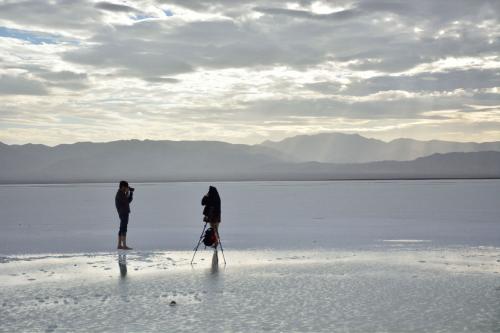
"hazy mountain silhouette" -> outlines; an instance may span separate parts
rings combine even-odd
[[[0,183],[99,182],[108,181],[114,182],[124,178],[133,181],[207,180],[309,180],[313,179],[430,178],[483,178],[500,177],[500,152],[483,152],[436,154],[411,161],[387,161],[356,164],[339,164],[312,162],[294,162],[281,153],[271,148],[259,145],[251,146],[208,141],[144,141],[133,140],[102,143],[87,143],[65,144],[54,147],[30,144],[24,145],[10,145],[0,144]]]
[[[259,171],[269,179],[304,179],[313,180],[336,179],[401,179],[452,178],[500,178],[500,152],[492,151],[482,152],[456,153],[436,154],[411,161],[385,161],[351,164],[335,164],[315,162],[285,163],[265,166]]]
[[[500,142],[478,143],[471,142],[467,143],[432,140],[433,141],[421,141],[410,139],[398,139],[388,142],[366,138],[357,134],[325,133],[313,135],[303,135],[287,138],[279,142],[265,141],[260,145],[275,149],[300,162],[311,161],[330,163],[359,163],[389,160],[401,161],[412,160],[420,157],[427,156],[437,153],[490,151],[500,151]]]
[[[200,141],[144,141],[133,140],[102,143],[87,143],[65,144],[52,147],[41,145],[0,145],[0,159],[2,167],[0,171],[0,182],[7,182],[98,181],[115,180],[121,178],[143,180],[204,179],[208,177],[223,177],[230,171],[230,178],[237,178],[262,165],[285,161],[279,152],[265,147],[231,144],[222,142]]]

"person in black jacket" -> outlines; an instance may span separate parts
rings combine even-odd
[[[128,182],[124,181],[120,181],[119,188],[116,194],[115,199],[115,204],[120,220],[120,227],[118,235],[118,249],[131,250],[133,249],[126,245],[126,239],[127,229],[130,211],[130,204],[133,200],[133,196],[134,188],[129,187]]]
[[[212,186],[209,186],[209,190],[207,194],[203,197],[201,203],[204,207],[203,213],[204,217],[203,220],[209,223],[211,228],[215,231],[216,241],[213,246],[216,247],[219,241],[219,235],[218,228],[221,221],[221,200],[218,192],[216,188]]]

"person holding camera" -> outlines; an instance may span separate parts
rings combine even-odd
[[[118,190],[115,197],[115,204],[120,220],[120,226],[118,236],[118,249],[131,250],[133,249],[126,245],[126,239],[127,229],[130,211],[130,204],[133,200],[133,196],[134,188],[130,187],[127,181],[120,181]]]

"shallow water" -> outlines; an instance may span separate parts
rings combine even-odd
[[[326,182],[229,182],[216,184],[222,197],[222,215],[221,234],[225,246],[230,249],[257,249],[364,248],[368,249],[379,246],[388,240],[421,240],[430,242],[434,246],[500,246],[500,180],[434,180],[430,181],[348,181]],[[110,251],[114,249],[119,222],[114,206],[115,184],[77,184],[79,185],[0,186],[0,254],[84,252]],[[136,189],[129,226],[129,244],[141,250],[188,250],[193,247],[202,229],[200,199],[208,188],[209,183],[164,183],[160,184],[133,184]]]
[[[226,251],[228,265],[224,266],[219,252],[219,265],[213,264],[213,251],[202,251],[198,255],[193,266],[189,265],[192,252],[147,252],[58,255],[42,256],[9,256],[2,259],[0,279],[4,282],[0,292],[2,320],[0,330],[5,332],[20,331],[95,331],[137,332],[160,331],[203,331],[207,326],[214,330],[249,332],[254,331],[362,332],[373,331],[406,332],[455,332],[459,331],[494,332],[500,330],[500,248],[427,249],[422,247],[381,249],[376,251]]]

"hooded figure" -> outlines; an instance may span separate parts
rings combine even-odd
[[[221,200],[218,192],[216,188],[210,185],[208,193],[202,198],[201,204],[205,206],[203,212],[204,217],[204,221],[210,223],[213,228],[212,224],[219,223],[221,222]]]
[[[221,221],[221,200],[218,192],[216,188],[210,185],[208,193],[202,198],[201,204],[204,206],[203,213],[204,216],[203,221],[209,223],[211,228],[215,231],[215,241],[213,247],[217,248],[219,241],[219,236],[218,227]]]

